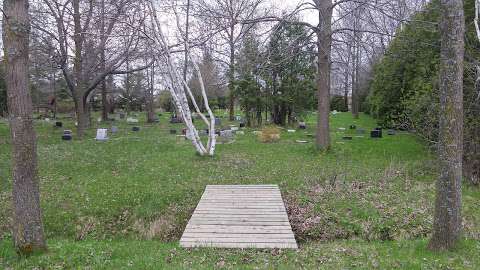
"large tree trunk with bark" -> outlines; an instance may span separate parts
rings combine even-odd
[[[235,53],[234,32],[234,26],[231,26],[230,33],[230,39],[229,44],[230,48],[229,63],[229,72],[228,70],[229,83],[228,87],[229,89],[229,119],[230,121],[234,121],[235,111],[235,95],[234,91],[235,69]]]
[[[75,107],[76,111],[77,129],[77,135],[79,139],[83,139],[84,134],[85,136],[85,131],[89,128],[90,124],[90,115],[88,106],[88,102],[85,98],[84,100],[83,94],[77,94],[79,95],[73,97],[74,99]],[[77,90],[76,93],[82,93],[81,91]]]
[[[22,254],[28,254],[34,252],[46,250],[40,204],[39,183],[37,168],[36,137],[32,115],[33,111],[31,97],[28,90],[28,70],[30,25],[27,0],[4,0],[3,7],[3,36],[6,71],[6,81],[8,105],[12,146],[13,190],[12,194],[13,204],[13,236],[16,249]]]
[[[440,75],[440,102],[441,106],[438,150],[439,154],[440,174],[437,184],[437,188],[433,234],[432,238],[429,244],[429,248],[435,250],[446,250],[454,248],[461,235],[461,193],[463,146],[463,85],[464,35],[465,27],[463,5],[463,0],[441,0],[442,19],[441,26],[441,52]]]
[[[317,82],[317,95],[318,101],[316,145],[318,150],[327,150],[330,146],[329,122],[330,104],[330,78],[331,56],[332,32],[331,24],[332,14],[332,0],[325,0],[319,2],[319,23],[317,33],[318,59]]]

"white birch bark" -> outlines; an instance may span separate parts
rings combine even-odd
[[[163,67],[171,86],[169,90],[173,98],[178,111],[181,115],[187,127],[187,138],[191,141],[199,155],[203,156],[208,155],[213,156],[215,151],[216,138],[215,129],[215,117],[208,104],[208,100],[205,89],[203,80],[198,66],[190,54],[188,43],[186,49],[189,56],[199,77],[202,90],[202,97],[210,117],[210,122],[207,118],[200,110],[191,90],[187,83],[180,74],[173,61],[170,49],[162,30],[161,25],[158,19],[154,5],[150,0],[148,4],[152,21],[153,39],[157,45],[154,49],[156,53],[156,61],[162,61],[158,66]],[[207,125],[209,129],[208,140],[208,144],[206,148],[200,138],[198,131],[193,123],[187,97],[187,93],[196,111]],[[178,26],[178,17],[177,24]]]

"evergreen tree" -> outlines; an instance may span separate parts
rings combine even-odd
[[[302,117],[306,111],[314,108],[316,104],[315,95],[315,80],[314,51],[313,47],[309,44],[311,40],[304,26],[280,22],[276,27],[268,46],[267,54],[269,59],[268,65],[267,80],[268,91],[267,98],[274,124],[282,125],[293,124],[295,117]]]

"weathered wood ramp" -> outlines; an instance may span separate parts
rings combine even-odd
[[[298,247],[293,234],[278,185],[208,185],[189,222],[180,241],[181,247],[209,247],[232,248],[286,248],[297,249]]]

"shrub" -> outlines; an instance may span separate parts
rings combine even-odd
[[[262,131],[258,133],[258,137],[261,142],[266,143],[271,143],[276,142],[280,140],[280,129],[274,126],[269,126],[271,127],[265,127]]]

